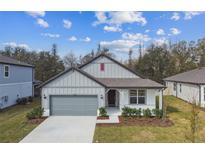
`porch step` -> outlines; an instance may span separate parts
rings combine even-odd
[[[109,119],[101,120],[99,119],[95,122],[98,123],[119,123],[119,119],[117,115],[116,115],[109,116]]]

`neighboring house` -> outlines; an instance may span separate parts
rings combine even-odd
[[[33,96],[33,88],[32,84],[33,80],[33,66],[16,60],[15,59],[0,55],[0,109],[14,105],[16,102],[17,98],[25,97],[29,96]]]
[[[45,109],[44,116],[55,115],[97,115],[97,109],[101,107],[105,107],[109,108],[114,107],[120,110],[125,106],[128,106],[134,108],[138,108],[147,109],[145,108],[154,109],[156,106],[156,96],[159,96],[159,107],[162,108],[162,98],[164,86],[154,81],[148,79],[144,79],[141,75],[131,70],[117,61],[103,54],[101,54],[93,59],[89,62],[83,65],[78,68],[72,68],[68,69],[47,81],[41,85],[42,89],[42,107]]]
[[[201,67],[203,68],[198,68],[193,70],[178,74],[164,79],[167,89],[165,90],[165,94],[168,95],[172,95],[182,99],[186,101],[191,102],[194,100],[198,102],[202,107],[205,107],[205,67]]]

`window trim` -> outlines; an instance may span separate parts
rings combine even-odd
[[[173,84],[173,91],[176,91],[177,85],[177,83],[175,81]]]
[[[147,89],[129,89],[129,99],[128,97],[129,101],[129,105],[147,105]],[[138,102],[138,98],[140,97],[144,97],[145,99],[145,103],[143,104],[139,104]],[[130,91],[133,90],[137,91],[137,96],[130,96]],[[145,94],[144,96],[139,96],[138,95],[138,91],[140,90],[144,90]],[[130,98],[132,97],[137,98],[137,102],[135,103],[131,103]]]
[[[4,65],[4,78],[9,78],[10,76],[10,66],[8,65]],[[6,67],[8,67],[8,71],[6,72],[8,72],[8,76],[5,76],[6,71]]]

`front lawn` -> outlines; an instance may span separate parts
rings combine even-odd
[[[26,114],[34,108],[40,106],[40,102],[39,99],[34,99],[33,103],[26,105],[18,105],[5,109],[2,111],[0,111],[0,142],[9,142],[11,143],[18,142],[22,139],[38,125],[36,124],[27,123]]]
[[[186,134],[189,133],[189,119],[190,115],[191,105],[183,101],[172,96],[165,96],[164,99],[168,104],[168,109],[167,113],[170,120],[174,121],[174,125],[170,127],[166,127],[136,126],[96,126],[96,128],[93,142],[152,142],[156,143],[169,142],[191,142],[185,138]],[[205,142],[205,111],[200,111],[201,128],[200,129],[199,135],[198,142]]]

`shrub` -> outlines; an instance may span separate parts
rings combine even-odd
[[[28,102],[33,102],[33,97],[31,96],[28,97]]]
[[[44,112],[44,109],[40,107],[38,107],[33,109],[29,112],[28,112],[26,116],[27,118],[27,119],[31,120],[29,119],[34,119],[41,118]]]
[[[122,107],[122,116],[127,117],[131,116],[134,117],[140,117],[141,115],[141,108],[138,109],[134,108],[126,107],[126,105],[123,109]]]
[[[107,116],[107,112],[105,108],[106,107],[103,107],[99,108],[99,115],[102,117],[107,117],[108,115]]]
[[[162,118],[163,114],[163,110],[161,109],[153,109],[152,112],[156,117],[161,118]]]
[[[126,117],[131,116],[131,108],[130,107],[126,107],[126,106],[122,108],[122,116]]]
[[[148,108],[147,109],[143,109],[143,116],[147,118],[152,116],[151,110]]]
[[[18,98],[16,101],[16,103],[20,105],[24,105],[28,102],[28,98],[24,97],[22,98]]]

